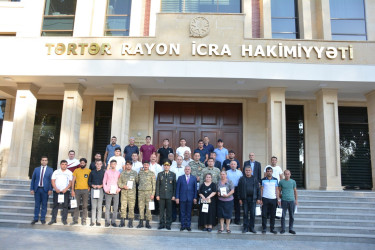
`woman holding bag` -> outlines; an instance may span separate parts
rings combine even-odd
[[[224,219],[226,222],[226,231],[227,233],[231,233],[231,231],[229,227],[232,216],[233,209],[234,205],[234,199],[233,195],[234,191],[234,185],[232,181],[228,179],[227,178],[227,173],[224,168],[224,170],[220,172],[220,181],[218,182],[217,189],[218,198],[217,213],[217,217],[220,218],[220,228],[217,233],[222,233],[224,229]]]
[[[211,173],[207,173],[205,177],[205,182],[200,186],[199,191],[200,203],[199,218],[198,227],[204,227],[203,231],[206,231],[211,232],[212,230],[212,226],[216,224],[216,198],[215,196],[217,191],[216,186],[216,184],[212,182],[212,175]]]

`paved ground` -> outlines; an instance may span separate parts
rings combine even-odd
[[[222,239],[215,237],[194,239],[184,234],[180,236],[169,236],[164,233],[147,235],[147,231],[139,231],[143,235],[125,234],[110,234],[106,231],[107,234],[88,231],[71,231],[36,229],[30,228],[26,229],[20,228],[8,228],[0,227],[0,249],[83,249],[127,249],[198,249],[202,250],[207,249],[233,249],[240,248],[244,249],[248,248],[265,249],[301,249],[305,250],[312,249],[338,249],[342,250],[346,249],[350,250],[357,249],[373,249],[374,245],[361,243],[330,242],[278,240],[276,244],[268,241],[258,240],[228,239],[224,233]]]

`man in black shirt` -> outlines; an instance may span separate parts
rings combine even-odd
[[[225,168],[226,172],[227,171],[231,169],[230,164],[230,162],[234,160],[235,161],[237,162],[237,169],[241,169],[239,161],[236,159],[235,158],[235,152],[232,150],[230,150],[228,154],[229,159],[224,160],[223,165],[222,163],[222,168]]]
[[[169,147],[169,139],[164,139],[163,142],[163,147],[159,148],[157,152],[157,160],[161,166],[162,165],[164,164],[164,162],[168,160],[168,156],[169,154],[174,152],[172,148]]]
[[[101,161],[101,154],[98,152],[97,152],[94,157],[94,161],[92,161],[89,167],[90,170],[92,171],[96,169],[96,163],[97,161]]]
[[[100,221],[101,221],[102,214],[103,192],[103,180],[105,171],[102,167],[104,163],[100,160],[95,163],[96,168],[90,172],[88,183],[91,189],[91,222],[90,226],[94,226],[96,220],[96,226],[100,226],[101,225]]]
[[[256,232],[254,228],[255,216],[255,210],[256,204],[260,204],[260,192],[259,183],[257,179],[252,175],[252,170],[250,166],[246,166],[245,171],[245,175],[240,178],[238,186],[238,198],[241,206],[243,204],[244,216],[244,224],[242,233],[245,233],[249,231],[255,234]],[[250,222],[249,219],[249,212],[250,214]]]

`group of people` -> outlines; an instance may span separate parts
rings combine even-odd
[[[235,158],[235,151],[225,149],[220,138],[216,149],[210,144],[208,136],[198,142],[198,146],[193,152],[193,159],[191,159],[191,149],[186,146],[186,140],[182,137],[175,156],[173,149],[169,147],[169,139],[163,139],[163,147],[156,150],[151,143],[151,136],[146,136],[146,143],[139,148],[135,144],[134,138],[129,138],[129,143],[121,155],[121,146],[116,144],[117,138],[113,136],[109,145],[107,145],[103,161],[100,153],[95,154],[94,160],[88,167],[86,158],[76,159],[74,150],[68,152],[69,159],[60,161],[60,168],[54,171],[48,165],[48,157],[42,156],[40,167],[35,168],[32,178],[30,189],[35,198],[34,224],[39,221],[39,214],[41,209],[40,223],[45,224],[48,197],[53,193],[53,203],[52,218],[48,225],[56,223],[58,209],[62,205],[62,223],[66,226],[69,206],[74,209],[72,225],[78,224],[79,208],[82,201],[82,215],[81,224],[86,225],[89,199],[91,203],[91,219],[90,226],[101,226],[103,200],[105,199],[105,227],[124,227],[127,218],[129,228],[133,228],[135,210],[140,213],[137,228],[151,228],[152,210],[159,210],[160,223],[158,229],[171,230],[171,224],[176,221],[178,213],[181,224],[180,231],[191,231],[191,218],[193,209],[197,207],[199,215],[198,227],[204,231],[211,232],[213,227],[219,224],[217,233],[231,233],[230,225],[234,209],[234,223],[240,225],[241,205],[243,209],[243,233],[250,232],[255,233],[255,213],[257,205],[261,206],[262,216],[262,233],[266,233],[268,216],[270,220],[270,232],[276,234],[275,227],[276,207],[282,207],[281,228],[280,233],[285,233],[285,224],[286,210],[289,214],[289,233],[295,234],[293,227],[295,206],[298,204],[296,182],[290,178],[291,174],[289,170],[282,171],[277,164],[277,157],[271,157],[271,165],[265,166],[263,179],[261,172],[261,164],[255,160],[255,153],[249,153],[249,160],[244,162],[242,168]],[[118,209],[121,217],[120,225],[116,224]]]

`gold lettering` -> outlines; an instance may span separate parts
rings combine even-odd
[[[61,55],[65,53],[66,49],[66,47],[63,43],[59,43],[56,45],[55,52],[57,55]]]
[[[110,55],[112,54],[110,50],[111,49],[111,45],[108,43],[103,43],[101,47],[101,55],[108,54],[106,55]]]
[[[52,54],[51,53],[51,48],[54,47],[54,44],[50,43],[46,43],[46,45],[44,46],[48,47],[48,55]]]
[[[72,55],[77,55],[76,49],[77,47],[78,46],[74,43],[70,43],[68,44],[67,55],[69,55],[74,54]]]
[[[91,43],[89,48],[88,51],[90,55],[94,55],[98,54],[100,50],[100,46],[96,43]]]
[[[85,51],[85,48],[89,46],[88,45],[87,43],[79,43],[78,46],[79,47],[81,48],[80,53],[80,55],[84,55]]]
[[[353,60],[354,56],[353,46],[351,45],[349,45],[349,59],[352,60]]]

